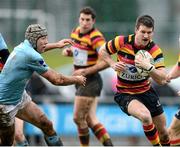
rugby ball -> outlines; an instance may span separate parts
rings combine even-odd
[[[151,64],[154,65],[154,60],[150,53],[148,51],[144,50],[139,50],[135,55],[135,59],[138,58],[148,58],[149,59]],[[149,75],[149,71],[147,71],[147,70],[142,68],[135,65],[137,70],[137,72],[143,76],[148,76]]]

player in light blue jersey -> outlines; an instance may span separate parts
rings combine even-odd
[[[58,146],[63,145],[59,137],[53,127],[52,123],[45,115],[35,103],[31,101],[31,97],[26,93],[25,88],[27,82],[30,78],[33,73],[35,72],[39,74],[55,85],[65,85],[76,84],[85,85],[86,78],[82,76],[65,76],[52,70],[45,62],[40,54],[49,48],[51,48],[52,44],[48,44],[47,33],[47,29],[37,24],[33,24],[28,27],[25,34],[25,40],[17,46],[13,50],[4,66],[4,67],[0,75],[0,133],[1,145],[5,145],[9,146],[13,145],[14,136],[15,128],[14,126],[15,116],[34,125],[42,130],[47,145]],[[65,47],[63,46],[67,45],[62,43],[61,47]]]
[[[23,133],[23,121],[17,118],[15,120],[16,125],[15,138],[15,144],[17,145],[22,144],[20,145],[27,146],[28,144],[28,143]],[[0,73],[9,55],[10,54],[6,43],[1,33],[0,34]]]

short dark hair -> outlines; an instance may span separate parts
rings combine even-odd
[[[138,17],[136,21],[136,29],[138,29],[140,25],[143,25],[150,28],[153,28],[154,31],[154,20],[151,16],[147,15],[143,15],[139,17]]]
[[[83,13],[89,15],[91,15],[93,20],[94,19],[96,18],[96,13],[94,9],[88,6],[85,7],[80,10],[80,14]]]

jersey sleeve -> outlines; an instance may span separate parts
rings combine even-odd
[[[34,55],[30,56],[32,57],[30,61],[28,61],[28,66],[30,69],[31,70],[37,72],[38,74],[42,74],[48,70],[49,68],[47,64],[45,62],[43,58],[40,54],[36,54],[38,55]]]
[[[124,36],[116,36],[115,38],[109,41],[105,44],[106,49],[109,54],[114,54],[120,50],[123,45],[124,47]]]
[[[158,68],[165,67],[164,58],[161,48],[159,48],[159,46],[155,44],[154,45],[150,51],[151,54],[154,59],[154,64],[156,68]]]
[[[101,32],[100,32],[96,30],[97,31],[94,31],[91,35],[92,48],[98,51],[101,46],[105,43],[105,39]]]

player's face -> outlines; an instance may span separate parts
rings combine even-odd
[[[135,44],[138,46],[146,46],[152,38],[153,36],[153,28],[150,28],[143,25],[140,25],[138,29],[135,30]]]
[[[48,42],[47,36],[44,36],[40,38],[37,40],[37,50],[39,53],[43,53],[46,47],[46,45]]]
[[[92,19],[92,15],[88,15],[83,13],[81,13],[79,17],[80,32],[83,33],[85,33],[91,30],[92,29],[95,22],[95,21],[96,20]]]

